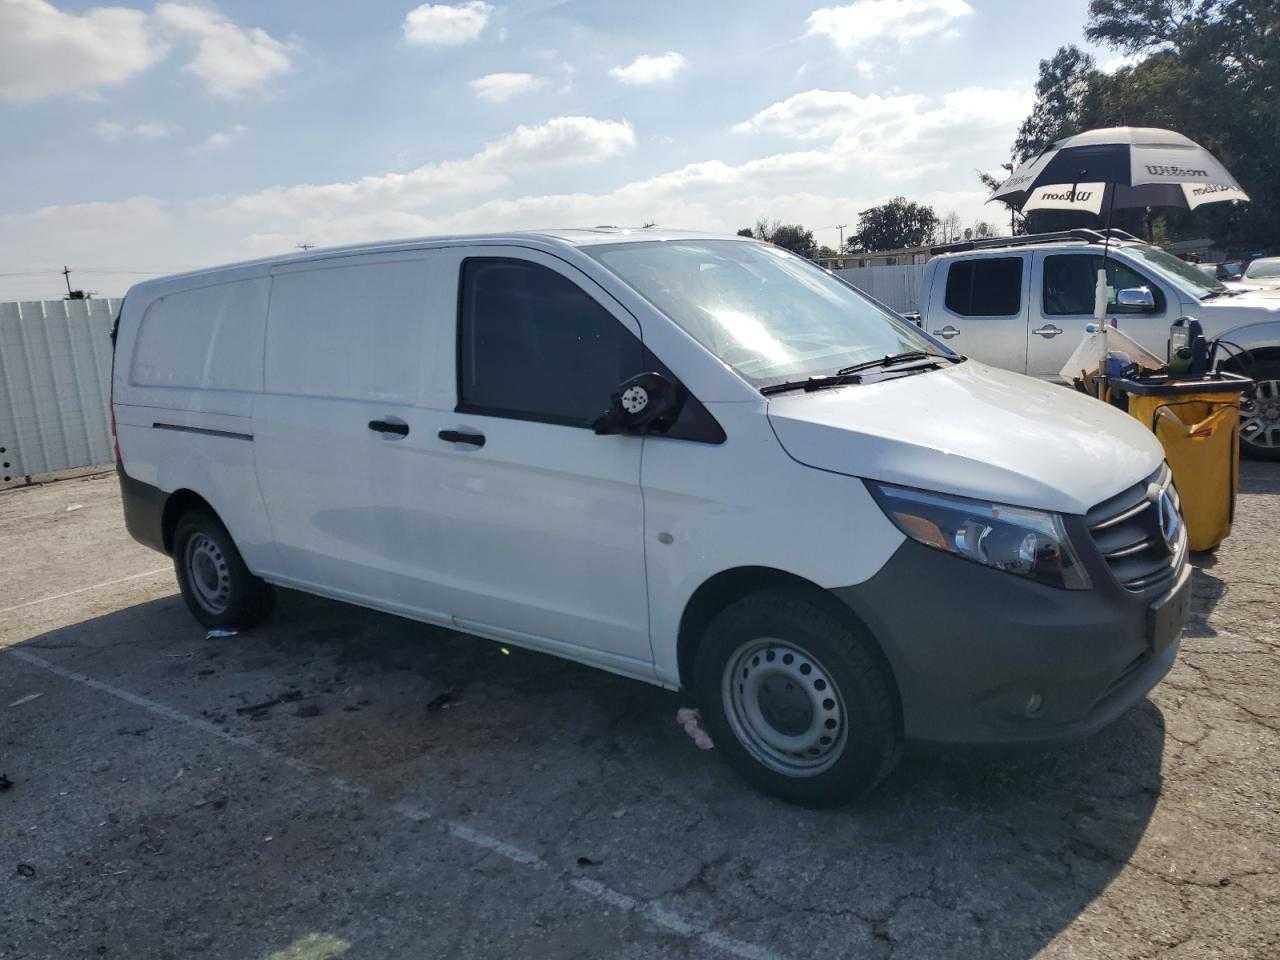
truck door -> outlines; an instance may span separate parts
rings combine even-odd
[[[1029,305],[1030,320],[1027,339],[1027,373],[1033,376],[1061,380],[1060,370],[1080,342],[1093,318],[1097,271],[1103,264],[1102,255],[1093,253],[1039,254],[1033,272],[1033,288],[1036,292]],[[1160,286],[1113,256],[1107,258],[1108,315],[1122,331],[1159,356],[1165,353],[1169,324],[1173,318],[1168,315],[1167,298]],[[1152,305],[1145,307],[1120,307],[1117,303],[1117,291],[1143,287],[1152,294]]]
[[[927,327],[930,333],[946,341],[951,348],[964,355],[988,364],[1021,373],[1026,370],[1027,327],[1024,306],[1028,273],[1025,267],[1026,254],[956,259],[945,265],[946,276],[938,278],[931,299]]]

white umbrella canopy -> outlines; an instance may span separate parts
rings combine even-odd
[[[1036,209],[1075,210],[1100,214],[1102,210],[1131,207],[1171,207],[1193,209],[1207,203],[1250,199],[1229,172],[1209,151],[1180,133],[1159,128],[1117,127],[1092,130],[1060,140],[1039,155],[1022,163],[988,198],[1013,204],[1024,211]]]

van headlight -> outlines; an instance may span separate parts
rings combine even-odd
[[[1089,589],[1091,583],[1068,537],[1061,517],[1056,514],[865,480],[868,490],[888,517],[909,539],[987,566],[1061,588],[1078,590]]]

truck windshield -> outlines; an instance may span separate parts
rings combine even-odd
[[[1131,253],[1182,291],[1198,299],[1202,299],[1209,295],[1219,295],[1229,290],[1222,283],[1199,268],[1165,251],[1153,246],[1136,244],[1125,248],[1126,252]]]
[[[914,351],[942,354],[946,351],[909,324],[812,263],[774,246],[735,240],[644,241],[582,248],[757,388],[810,375],[828,374],[861,362]]]

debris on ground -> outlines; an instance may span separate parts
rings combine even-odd
[[[302,692],[298,690],[290,690],[278,696],[265,701],[236,708],[236,714],[254,714],[262,712],[274,706],[284,703],[295,702],[302,699]]]
[[[205,640],[209,640],[226,639],[238,636],[239,631],[234,629],[212,628],[207,631]]]
[[[12,788],[14,784],[6,775],[0,773],[0,792],[5,792]]]
[[[577,859],[577,865],[581,867],[592,867],[601,865],[603,861],[595,860],[586,856],[579,856]]]
[[[699,749],[706,750],[713,750],[713,743],[709,735],[703,727],[700,712],[695,708],[679,708],[676,715],[677,723],[681,726]]]
[[[295,715],[304,718],[312,718],[320,715],[321,711],[319,704],[313,702],[301,704],[295,711]]]
[[[445,709],[454,704],[458,699],[456,690],[446,690],[432,699],[427,703],[425,708],[427,712],[434,712]]]
[[[83,509],[84,505],[80,503],[73,503],[65,508],[65,512],[73,512],[78,510]]]
[[[7,705],[11,708],[19,706],[37,699],[43,695],[43,692],[36,692],[20,697]]]
[[[26,863],[18,863],[16,870],[17,875],[29,879],[35,877],[36,871],[33,865]]]

